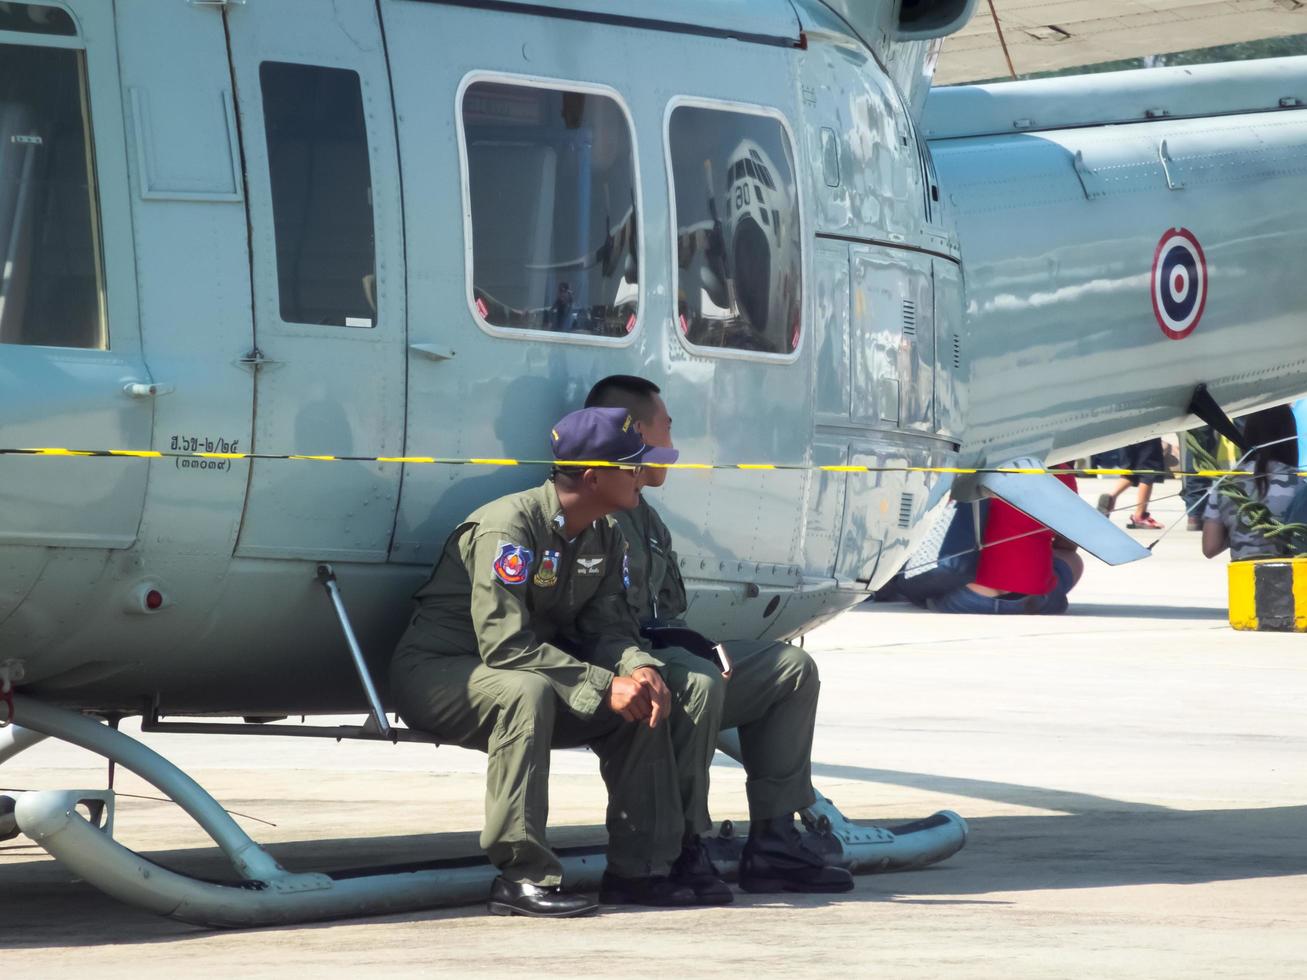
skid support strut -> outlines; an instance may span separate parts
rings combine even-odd
[[[382,704],[346,610],[334,570],[327,564],[319,564],[317,568],[317,579],[322,584],[332,603],[350,652],[357,673],[370,707],[372,723],[381,737],[389,739],[392,735]]]
[[[0,730],[0,766],[26,749],[42,741],[46,736],[14,724],[5,724]],[[19,832],[14,813],[16,799],[10,795],[0,794],[0,842],[16,837]],[[2,711],[9,711],[8,699]]]

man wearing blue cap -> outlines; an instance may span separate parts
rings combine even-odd
[[[688,600],[671,534],[656,511],[642,496],[637,507],[627,508],[613,517],[629,544],[630,585],[624,594],[634,614],[651,636],[666,635],[672,645],[655,651],[665,664],[662,671],[673,691],[680,690],[686,676],[717,676],[716,712],[705,722],[738,731],[750,816],[750,832],[741,857],[738,882],[745,891],[831,893],[853,889],[852,875],[807,846],[795,827],[794,813],[815,803],[811,780],[811,753],[820,684],[816,665],[804,650],[791,644],[768,640],[721,643],[732,665],[728,680],[711,663],[683,648],[692,640],[700,650],[714,645],[683,627]],[[639,376],[614,375],[597,382],[587,397],[586,406],[606,406],[630,412],[643,439],[658,448],[672,448],[671,419],[657,385]],[[718,877],[700,836],[711,825],[708,809],[708,764],[693,772],[682,765],[679,797],[684,811],[684,850],[673,867],[672,879],[702,890]],[[669,470],[655,466],[641,474],[641,486],[655,488],[664,484]],[[674,735],[681,729],[675,709],[670,719]]]
[[[608,790],[608,868],[600,895],[605,902],[672,906],[704,903],[694,889],[672,882],[668,875],[681,850],[682,822],[676,801],[679,777],[668,718],[673,699],[623,597],[629,574],[624,540],[607,516],[638,504],[637,475],[642,464],[675,462],[676,450],[647,447],[625,409],[589,408],[566,415],[551,431],[556,470],[542,486],[498,499],[472,513],[449,537],[428,582],[416,594],[417,608],[391,662],[390,681],[398,711],[411,727],[488,754],[486,818],[480,842],[502,874],[493,885],[489,908],[494,913],[562,917],[594,912],[594,901],[560,891],[562,866],[546,841],[550,747],[588,745],[597,753]],[[708,685],[677,690],[676,714],[696,716],[708,710]],[[702,725],[686,759],[710,756],[715,732]]]

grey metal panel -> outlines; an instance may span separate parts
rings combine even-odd
[[[956,440],[961,438],[964,428],[967,367],[967,352],[963,342],[964,324],[962,314],[963,282],[962,271],[957,264],[935,258],[933,266],[934,301],[936,346],[934,402],[934,428],[939,434]]]
[[[851,319],[852,385],[852,418],[873,427],[886,423],[898,428],[903,407],[902,387],[906,382],[902,372],[912,369],[912,360],[906,356],[903,329],[904,303],[920,295],[920,274],[910,268],[910,254],[871,246],[854,245],[850,249],[852,304]]]
[[[123,392],[126,383],[150,381],[141,353],[124,131],[112,10],[108,5],[84,0],[68,5],[78,18],[80,42],[85,45],[95,184],[98,192],[98,227],[110,351],[0,345],[0,441],[8,447],[34,447],[140,449],[150,446],[152,407],[148,399],[131,399]],[[37,544],[79,548],[128,548],[137,538],[149,467],[136,460],[112,460],[88,479],[83,461],[8,457],[0,460],[0,543]],[[27,44],[44,44],[43,35],[12,38]]]
[[[991,84],[951,86],[933,90],[926,105],[925,126],[929,139],[950,139],[1147,121],[1158,117],[1215,116],[1280,110],[1284,99],[1307,103],[1307,56],[1227,63],[1148,69]]]
[[[907,560],[931,525],[931,519],[946,499],[953,477],[934,473],[914,472],[892,472],[850,477],[845,516],[845,528],[837,574],[857,571],[855,578],[872,590],[882,587]],[[957,453],[944,444],[913,440],[905,445],[895,445],[872,438],[851,443],[850,464],[874,467],[948,467],[956,464]],[[864,555],[858,563],[847,561],[861,528],[876,551],[875,555]]]
[[[123,386],[147,377],[139,358],[108,352],[7,345],[0,347],[0,437],[8,447],[107,448],[140,448],[150,445],[151,405],[126,397]],[[85,460],[10,456],[0,458],[0,544],[25,544],[85,548],[128,548],[137,538],[149,464],[137,459],[103,460],[104,467],[88,475]]]
[[[1307,200],[1301,192],[1300,160],[1307,156],[1307,112],[1175,121],[935,143],[936,162],[956,208],[967,261],[967,313],[965,342],[972,365],[966,460],[1001,462],[1022,454],[1059,461],[1194,424],[1186,409],[1195,384],[1207,383],[1223,406],[1235,414],[1296,397],[1307,391],[1307,354],[1303,352],[1301,310],[1307,307],[1307,284],[1298,260],[1307,244]],[[1163,333],[1152,303],[1152,268],[1161,238],[1173,228],[1186,228],[1202,243],[1209,275],[1206,308],[1195,331],[1179,341]],[[1166,140],[1180,168],[1218,165],[1222,176],[1173,191],[1159,162],[1158,147]],[[1078,153],[1102,174],[1137,172],[1137,180],[1103,182],[1088,199],[1072,161]],[[1289,161],[1296,146],[1298,159],[1280,169],[1264,167],[1268,146]],[[1206,144],[1206,162],[1180,150],[1192,138]],[[1244,160],[1257,174],[1245,180],[1239,170]],[[1214,158],[1214,139],[1225,147]]]
[[[246,164],[255,277],[256,342],[271,363],[257,370],[254,446],[257,451],[319,455],[401,455],[404,437],[406,310],[398,161],[385,53],[375,7],[365,4],[340,5],[328,0],[280,0],[275,4],[250,4],[226,9]],[[376,249],[376,318],[372,327],[293,324],[281,320],[271,199],[259,67],[263,61],[290,61],[352,70],[360,75],[369,146]],[[382,463],[254,462],[237,553],[249,556],[384,561],[389,553],[401,476],[399,467]]]
[[[817,241],[813,261],[814,268],[815,338],[815,405],[818,416],[846,421],[850,414],[850,399],[852,360],[850,345],[850,289],[849,246],[842,242]]]
[[[799,61],[806,124],[800,132],[810,158],[820,164],[829,148],[822,146],[822,127],[832,129],[837,137],[840,179],[838,186],[829,186],[820,165],[809,168],[806,175],[814,210],[815,231],[883,241],[920,243],[943,249],[947,243],[926,232],[921,168],[911,124],[902,100],[868,51],[832,45],[814,45]]]
[[[193,85],[172,86],[126,86],[132,131],[135,169],[140,197],[147,200],[181,200],[215,202],[242,202],[243,186],[235,111],[230,89],[220,88],[217,99],[205,104],[194,96]],[[158,37],[157,28],[144,24],[132,32],[127,44],[149,31]],[[154,119],[151,99],[164,104],[160,113],[168,121],[161,126]],[[170,44],[176,54],[190,51],[188,45]],[[120,8],[120,23],[130,7]]]
[[[910,431],[933,432],[936,347],[932,262],[929,257],[909,253],[900,258],[905,268],[906,285],[905,294],[898,311],[884,310],[883,315],[892,316],[897,312],[901,322],[898,375],[900,379],[899,428]]]
[[[226,107],[232,105],[226,39],[220,10],[185,4],[158,4],[150,0],[119,0],[115,6],[120,42],[123,91],[132,114],[133,223],[137,246],[142,342],[155,380],[174,389],[154,402],[157,449],[195,448],[247,452],[251,444],[253,377],[236,362],[253,344],[247,224],[241,182],[233,195],[230,148],[238,138]],[[141,464],[151,469],[142,528],[143,566],[121,584],[122,594],[158,571],[163,556],[228,561],[236,538],[250,469],[245,461],[185,461],[168,459]],[[217,593],[210,588],[169,613],[187,631],[203,628]],[[148,114],[133,111],[148,105]]]
[[[861,481],[865,479],[861,474],[850,475],[841,473],[821,472],[814,475],[809,485],[804,533],[803,571],[810,578],[827,578],[833,576],[844,521],[846,486],[849,480]],[[845,465],[847,461],[847,441],[816,437],[813,442],[812,457],[814,466],[834,466]]]
[[[798,20],[788,0],[659,0],[655,5],[643,0],[549,0],[543,3],[538,0],[526,0],[520,6],[525,12],[535,8],[553,8],[584,13],[589,12],[617,18],[625,17],[643,20],[703,27],[723,31],[737,31],[749,34],[791,39],[796,45],[799,41]]]

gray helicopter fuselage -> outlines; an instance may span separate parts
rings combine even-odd
[[[579,405],[592,381],[614,372],[645,375],[663,387],[684,461],[794,467],[675,473],[653,499],[676,537],[694,627],[718,639],[795,636],[862,600],[901,567],[952,481],[929,468],[1059,457],[1185,420],[1184,386],[1207,380],[1239,407],[1289,398],[1306,388],[1293,329],[1306,305],[1284,250],[1299,244],[1302,176],[1268,169],[1236,185],[1159,191],[1097,203],[1090,188],[1116,171],[1064,150],[1085,135],[973,134],[939,142],[940,178],[917,122],[929,87],[930,37],[966,18],[973,0],[911,4],[865,0],[688,0],[477,4],[420,0],[250,0],[246,3],[72,0],[7,7],[45,12],[30,21],[0,18],[6,61],[37,81],[0,111],[0,243],[6,269],[0,319],[0,446],[210,453],[203,458],[0,458],[0,655],[30,694],[90,709],[263,716],[362,709],[364,699],[315,569],[331,562],[370,663],[380,673],[444,537],[475,506],[545,479],[547,467],[239,458],[245,452],[318,456],[541,460],[550,422]],[[1214,267],[1200,324],[1176,342],[1154,323],[1146,244],[1205,215],[1211,189],[1221,205],[1199,233]],[[1027,158],[1057,142],[1065,152],[1043,172]],[[815,466],[885,466],[885,472],[838,473]]]
[[[220,458],[249,451],[308,455],[541,459],[550,421],[578,406],[591,382],[609,373],[641,373],[662,385],[685,461],[938,466],[956,463],[964,400],[960,262],[904,93],[881,64],[909,78],[927,44],[886,42],[874,53],[822,5],[774,0],[660,4],[564,3],[492,11],[466,3],[258,0],[242,5],[68,0],[59,32],[5,30],[10,60],[51,76],[71,94],[38,110],[64,114],[57,143],[33,112],[5,116],[5,172],[29,173],[10,196],[9,259],[22,263],[41,221],[86,244],[72,270],[31,259],[39,294],[88,295],[80,315],[91,325],[63,347],[54,303],[11,310],[0,351],[3,446],[220,453],[214,458],[0,458],[0,643],[31,693],[88,708],[261,715],[352,709],[363,703],[330,607],[314,578],[318,562],[332,562],[368,658],[381,670],[445,535],[478,504],[545,479],[546,467]],[[936,473],[841,474],[802,470],[677,472],[655,499],[673,532],[691,592],[691,623],[719,638],[796,635],[857,602],[900,565],[944,484]],[[55,145],[66,167],[84,139],[87,183],[55,204]],[[307,88],[339,109],[320,118],[299,99]],[[863,4],[864,27],[896,5]]]

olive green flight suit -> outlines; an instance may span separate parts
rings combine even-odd
[[[650,654],[625,599],[626,546],[619,531],[605,518],[569,541],[563,536],[563,514],[552,481],[534,489],[504,497],[477,510],[450,535],[427,583],[414,595],[418,605],[391,661],[390,681],[395,703],[407,724],[440,740],[488,752],[486,815],[480,843],[508,879],[550,886],[561,883],[561,866],[546,841],[550,748],[588,745],[597,753],[608,790],[609,868],[624,878],[666,873],[680,851],[683,830],[672,726],[626,722],[605,705],[612,679],[643,666],[664,670],[663,660]],[[697,718],[705,709],[707,685],[679,692],[671,714]],[[698,735],[711,746],[716,730]]]
[[[774,641],[732,641],[725,644],[733,664],[732,677],[724,682],[712,664],[686,651],[670,648],[656,651],[666,663],[669,687],[677,671],[700,671],[713,674],[722,690],[721,731],[738,727],[751,820],[781,817],[811,806],[816,801],[811,782],[811,752],[820,684],[816,665],[801,647]],[[656,510],[642,497],[638,508],[612,517],[627,539],[630,585],[624,594],[640,623],[657,622],[666,625],[682,625],[688,599],[670,533]],[[699,833],[711,826],[707,805],[709,779],[707,765],[682,780],[680,788],[687,830]]]

